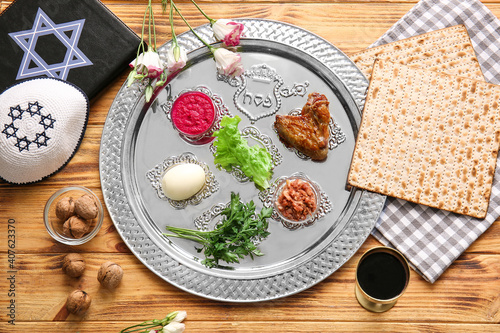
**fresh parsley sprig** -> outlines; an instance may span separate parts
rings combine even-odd
[[[211,231],[202,231],[168,226],[165,228],[173,234],[163,234],[168,237],[176,237],[191,240],[199,243],[203,246],[197,249],[198,252],[204,252],[205,258],[201,263],[207,267],[212,268],[218,266],[219,260],[229,263],[239,263],[239,259],[249,256],[254,260],[254,256],[262,256],[263,254],[256,246],[254,242],[265,238],[269,235],[267,218],[271,217],[272,212],[272,208],[263,208],[258,215],[254,212],[256,208],[254,202],[242,203],[239,195],[232,192],[230,204],[221,213],[224,217],[222,221]]]

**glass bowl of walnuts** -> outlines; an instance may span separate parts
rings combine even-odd
[[[45,226],[49,234],[56,240],[64,244],[71,245],[81,245],[92,239],[98,232],[102,226],[103,218],[103,207],[98,197],[90,190],[84,187],[76,186],[71,186],[59,190],[50,197],[46,204],[44,212],[44,220]]]

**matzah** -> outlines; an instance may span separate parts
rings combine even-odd
[[[479,80],[484,80],[483,74],[477,59],[467,31],[464,25],[459,25],[442,29],[372,48],[350,55],[350,57],[370,81],[373,65],[376,59],[385,60],[389,60],[398,63],[455,75],[467,77]]]
[[[387,61],[376,60],[373,72],[347,182],[353,186],[441,209],[484,219],[487,211],[500,139],[500,86],[483,82],[402,65]]]

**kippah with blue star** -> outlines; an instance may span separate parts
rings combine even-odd
[[[83,137],[88,118],[89,102],[84,92],[73,84],[55,78],[37,78],[21,82],[9,88],[0,95],[0,177],[8,182],[16,184],[32,183],[43,179],[58,171],[69,161],[76,151]]]

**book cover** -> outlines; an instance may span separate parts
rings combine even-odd
[[[140,38],[105,6],[98,0],[16,0],[0,14],[0,74],[0,92],[21,80],[42,76],[52,77],[68,81],[79,87],[92,99],[115,77],[127,68],[129,62],[135,58]]]

